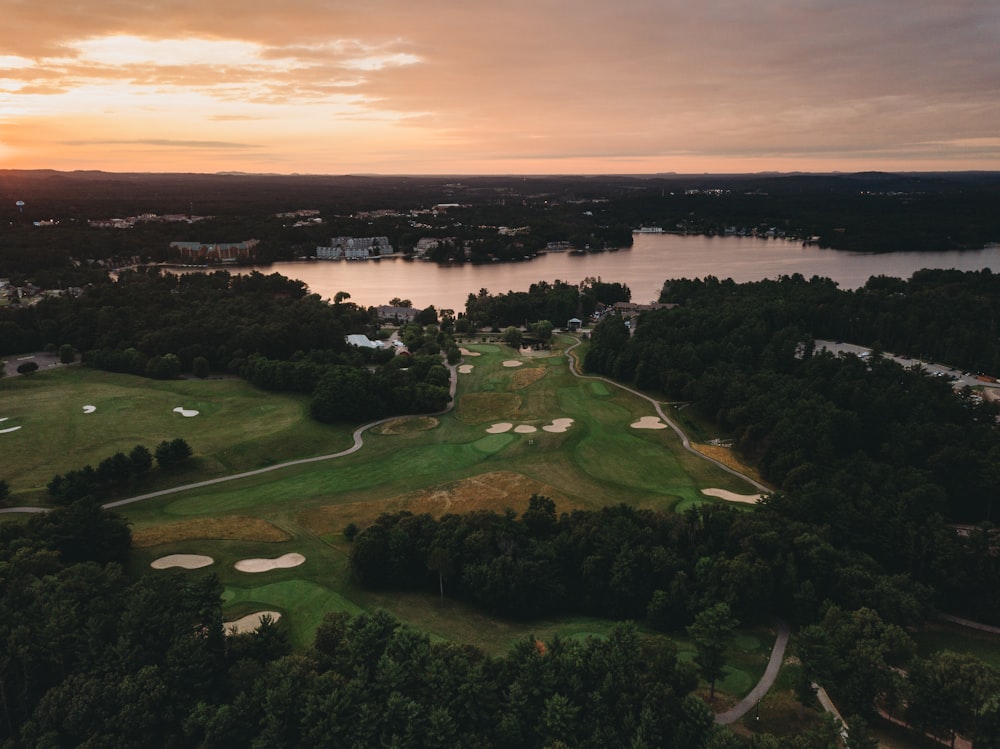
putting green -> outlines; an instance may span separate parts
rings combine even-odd
[[[252,606],[281,609],[286,615],[284,619],[289,627],[292,640],[296,647],[305,647],[311,644],[317,628],[327,612],[342,611],[354,614],[362,613],[363,609],[328,588],[307,580],[295,579],[266,585],[249,587],[227,586],[224,593],[226,604],[223,615],[228,617],[227,610],[242,610]]]

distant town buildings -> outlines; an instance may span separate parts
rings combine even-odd
[[[391,255],[394,250],[386,236],[378,236],[376,237],[333,237],[330,246],[320,246],[316,248],[316,259],[363,259]]]
[[[122,218],[111,218],[90,220],[88,225],[94,228],[131,229],[138,223],[194,223],[212,217],[208,216],[198,216],[186,214],[174,214],[160,215],[147,213],[141,215]]]
[[[250,257],[254,249],[259,244],[259,240],[251,239],[242,242],[234,243],[211,243],[176,241],[170,243],[170,247],[178,251],[183,258],[190,260],[217,262],[227,263]]]

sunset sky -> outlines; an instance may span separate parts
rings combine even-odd
[[[1000,3],[995,0],[542,0],[239,0],[0,0],[0,168],[127,171],[432,174],[713,172],[1000,169]]]

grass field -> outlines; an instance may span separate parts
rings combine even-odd
[[[132,574],[149,574],[151,561],[170,553],[211,555],[215,564],[201,570],[158,572],[154,574],[216,574],[225,587],[224,614],[229,619],[261,609],[278,610],[296,646],[307,646],[324,612],[386,609],[434,637],[472,643],[498,654],[522,637],[606,635],[615,622],[573,617],[527,623],[496,620],[462,604],[428,595],[375,593],[357,588],[348,577],[344,527],[352,522],[363,526],[381,512],[403,508],[437,514],[483,508],[523,510],[532,492],[553,497],[559,511],[621,503],[664,510],[712,501],[699,491],[712,486],[742,493],[754,491],[749,484],[684,450],[673,430],[634,430],[629,424],[653,413],[651,404],[612,385],[573,376],[561,351],[567,338],[547,356],[531,356],[518,368],[503,365],[519,358],[516,351],[497,344],[469,344],[471,371],[460,375],[455,410],[440,417],[400,419],[366,432],[360,452],[333,460],[299,465],[120,507],[131,523],[137,542],[129,568]],[[237,379],[161,382],[71,367],[0,381],[0,416],[23,429],[0,435],[4,477],[11,483],[14,504],[40,504],[46,482],[56,473],[78,468],[140,443],[152,449],[160,440],[184,437],[195,451],[194,470],[172,477],[153,477],[135,493],[221,476],[297,458],[334,453],[348,446],[353,425],[325,426],[309,420],[305,399],[262,392]],[[733,668],[720,688],[735,695],[745,693],[761,674],[772,641],[760,633],[747,633],[733,652]],[[288,552],[302,553],[307,560],[300,567],[259,573],[239,573],[233,564],[247,557],[275,557]],[[486,430],[498,421],[537,431],[490,434]],[[555,419],[573,419],[565,432],[544,431]],[[188,419],[172,411],[179,406],[200,412]],[[682,639],[677,641],[682,653],[691,651]],[[84,404],[97,409],[85,415]]]

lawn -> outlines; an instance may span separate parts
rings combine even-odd
[[[655,413],[651,403],[603,381],[573,377],[560,346],[549,355],[522,359],[515,350],[496,344],[468,344],[470,369],[460,375],[455,410],[435,418],[401,419],[365,432],[362,450],[341,458],[297,465],[120,507],[142,543],[132,552],[131,574],[216,574],[225,588],[224,613],[229,619],[265,608],[279,611],[296,647],[308,645],[324,612],[385,609],[434,637],[471,643],[498,654],[522,637],[605,635],[615,623],[575,616],[527,623],[498,620],[457,602],[428,595],[377,593],[360,589],[348,578],[346,524],[365,525],[381,512],[400,509],[438,514],[476,509],[523,509],[532,492],[553,497],[560,512],[623,503],[666,510],[712,500],[699,492],[710,486],[747,494],[753,487],[685,450],[672,430],[636,430],[629,425]],[[143,443],[152,449],[160,440],[183,436],[195,451],[194,469],[173,477],[155,477],[141,491],[221,476],[301,457],[331,454],[348,447],[353,425],[327,426],[310,421],[303,398],[261,392],[236,379],[162,382],[69,367],[26,378],[12,378],[0,384],[0,415],[24,428],[3,436],[4,468],[18,504],[38,503],[50,477]],[[761,674],[772,641],[758,633],[746,634],[722,689],[737,695],[745,693]],[[242,558],[274,558],[290,551],[306,556],[302,566],[260,573],[240,573],[233,565]],[[174,553],[206,554],[215,560],[210,567],[193,571],[151,572],[149,563]],[[487,432],[498,421],[512,424],[504,434]],[[188,419],[172,411],[179,406],[200,412]],[[553,430],[555,419],[572,419],[565,431]],[[97,409],[85,415],[84,404]]]
[[[192,470],[183,474],[182,483],[249,470],[290,459],[339,451],[350,444],[350,428],[322,425],[308,418],[306,398],[263,392],[238,379],[158,381],[70,365],[29,376],[0,379],[0,417],[5,427],[20,426],[19,430],[0,435],[4,477],[20,504],[44,504],[46,484],[54,475],[96,464],[118,451],[127,452],[140,443],[153,451],[159,442],[180,437],[189,442],[197,457]],[[154,470],[145,486],[136,487],[136,493],[178,483],[177,476],[160,477]],[[173,410],[180,407],[198,412],[197,416],[185,417]],[[85,413],[84,406],[94,406],[93,413]]]

